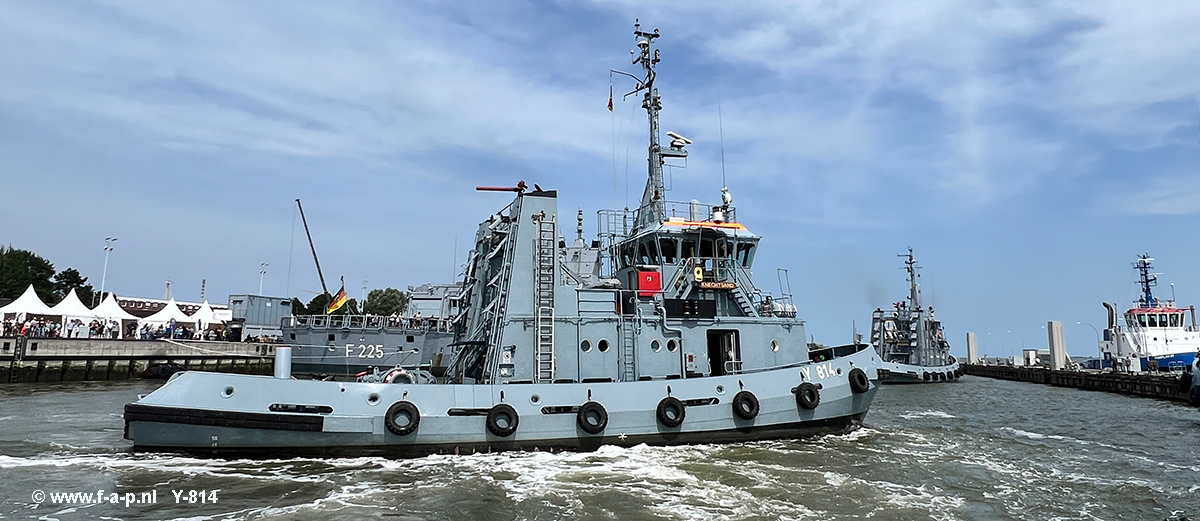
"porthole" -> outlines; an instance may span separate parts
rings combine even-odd
[[[667,347],[668,351],[673,352],[675,352],[678,348],[678,343],[673,339],[667,341]]]
[[[653,352],[660,352],[662,349],[662,345],[660,341],[656,339],[651,342],[651,348]]]
[[[600,352],[607,352],[609,348],[609,342],[605,339],[601,339],[598,343],[597,347]]]
[[[227,398],[231,397],[234,393],[234,387],[232,386],[228,386],[223,389],[222,394],[221,392],[222,397]]]
[[[592,347],[592,345],[590,341],[585,339],[581,343],[581,350],[584,352],[590,352]]]
[[[771,348],[773,352],[778,352],[780,348],[780,346],[778,340],[772,340],[771,343]]]

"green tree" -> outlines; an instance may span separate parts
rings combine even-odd
[[[325,309],[332,297],[327,293],[323,293],[312,298],[308,303],[306,307],[307,313],[315,315],[324,314]]]
[[[51,303],[56,302],[54,298],[54,285],[51,279],[55,274],[54,265],[47,260],[27,250],[15,249],[10,246],[6,248],[0,246],[0,297],[15,298],[19,297],[29,285],[33,285],[38,296],[45,302]]]
[[[332,296],[326,293],[317,296],[310,300],[306,308],[308,313],[313,315],[324,314],[327,306],[332,299]],[[356,314],[357,303],[355,299],[349,299],[346,304],[331,314],[336,315]]]
[[[90,306],[95,292],[92,286],[87,283],[87,277],[82,277],[78,270],[72,268],[68,268],[55,275],[53,279],[53,285],[55,297],[60,302],[74,288],[77,295],[82,302]]]
[[[408,302],[408,296],[399,290],[394,288],[389,287],[385,289],[376,289],[369,292],[364,307],[364,312],[368,314],[389,316],[389,315],[402,313],[407,308]]]
[[[308,310],[304,303],[298,298],[294,297],[291,302],[292,314],[295,315],[304,315],[311,314]]]

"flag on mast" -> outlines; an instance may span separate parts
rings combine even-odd
[[[608,102],[607,107],[610,112],[613,112],[613,87],[611,81],[611,77],[610,80],[610,96]]]
[[[341,288],[339,291],[328,304],[326,310],[326,314],[330,314],[336,311],[346,304],[348,300],[344,284],[344,278],[343,276]]]

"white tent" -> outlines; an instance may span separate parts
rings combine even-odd
[[[125,338],[125,321],[136,320],[137,317],[130,314],[121,308],[113,294],[109,293],[103,301],[95,308],[91,312],[91,318],[100,320],[106,327],[111,326],[115,327],[116,338]],[[105,337],[110,331],[105,331]]]
[[[50,308],[37,296],[36,292],[31,284],[23,294],[14,301],[0,309],[0,317],[9,314],[16,314],[18,319],[28,314],[45,315],[54,315]]]
[[[136,320],[137,318],[120,307],[115,297],[112,293],[108,293],[105,299],[97,307],[92,310],[92,314],[98,318],[122,320]]]
[[[190,319],[198,324],[202,328],[214,323],[218,323],[222,321],[215,317],[215,312],[206,299],[197,311],[191,315]]]
[[[78,297],[74,287],[63,300],[50,309],[51,314],[74,317],[91,317],[95,316],[92,310],[82,303]]]
[[[81,302],[76,293],[75,289],[72,289],[65,298],[51,309],[51,313],[61,316],[61,324],[63,328],[61,336],[66,337],[76,337],[87,332],[86,326],[80,327],[71,327],[71,322],[78,320],[77,325],[81,326],[97,317],[94,312]]]
[[[173,319],[176,324],[194,324],[196,321],[184,313],[178,306],[172,297],[163,309],[147,317],[140,319],[141,323],[162,324],[168,323]]]
[[[138,317],[131,316],[129,312],[122,309],[120,304],[116,304],[116,297],[110,292],[107,297],[97,306],[95,310],[91,310],[93,316],[104,318],[113,318],[119,321],[137,321]]]

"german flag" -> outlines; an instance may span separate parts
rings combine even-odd
[[[339,291],[328,304],[326,310],[326,314],[330,314],[336,311],[346,304],[348,300],[343,281],[341,289]]]

